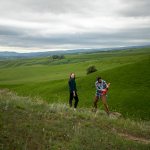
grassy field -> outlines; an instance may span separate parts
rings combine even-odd
[[[91,112],[91,109],[87,108],[80,108],[76,111],[71,109],[64,103],[54,103],[50,104],[42,100],[36,98],[22,97],[16,95],[8,90],[0,90],[0,150],[8,150],[12,149],[17,150],[95,150],[99,149],[103,150],[110,149],[114,150],[118,149],[125,150],[129,149],[136,150],[148,150],[150,147],[150,122],[144,121],[134,121],[130,119],[125,119],[121,117],[113,116],[108,117],[103,110],[96,113]]]
[[[95,92],[94,82],[97,76],[102,76],[106,81],[111,82],[111,87],[109,91],[108,98],[109,107],[113,111],[117,111],[123,114],[124,117],[128,118],[128,117],[139,120],[142,119],[146,120],[150,120],[150,97],[149,93],[150,85],[150,72],[149,68],[150,64],[150,48],[144,48],[146,49],[128,50],[121,51],[99,52],[95,53],[83,54],[66,55],[65,59],[59,60],[54,60],[50,57],[30,59],[24,59],[10,60],[0,61],[0,88],[7,88],[12,90],[23,96],[38,97],[50,103],[58,102],[68,103],[68,79],[70,72],[75,72],[77,77],[76,81],[77,85],[80,102],[79,103],[79,107],[89,108],[92,107],[92,103]],[[95,65],[98,71],[94,73],[86,75],[86,68],[91,65]],[[99,109],[103,109],[101,104]]]

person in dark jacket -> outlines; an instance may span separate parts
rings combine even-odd
[[[70,78],[68,82],[69,86],[70,95],[69,100],[69,104],[71,108],[72,106],[73,97],[75,99],[74,108],[75,110],[77,108],[78,102],[79,101],[77,93],[76,84],[75,79],[75,75],[76,74],[72,73],[70,74]]]

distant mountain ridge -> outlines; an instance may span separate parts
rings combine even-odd
[[[145,45],[147,46],[134,46],[122,47],[106,48],[93,48],[79,49],[63,50],[54,51],[38,52],[22,53],[13,52],[5,51],[0,52],[0,59],[9,59],[13,58],[11,59],[16,58],[27,58],[42,57],[50,56],[55,55],[73,54],[78,53],[88,53],[102,51],[120,50],[133,49],[139,48],[150,47],[150,45]]]

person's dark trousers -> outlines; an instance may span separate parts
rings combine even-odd
[[[73,97],[75,99],[74,108],[77,108],[78,102],[79,101],[77,93],[75,93],[75,97],[73,96],[73,92],[70,92],[69,104],[71,108],[72,106]]]

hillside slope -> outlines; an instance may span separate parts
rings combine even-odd
[[[150,64],[150,59],[146,59],[148,60],[143,60],[136,63],[131,64],[120,67],[118,67],[102,72],[98,72],[91,74],[91,75],[84,78],[79,79],[78,83],[80,96],[83,101],[82,105],[89,105],[89,98],[93,99],[92,98],[92,94],[94,96],[95,91],[94,82],[97,76],[101,76],[107,81],[111,83],[110,89],[108,95],[108,102],[112,110],[116,110],[128,117],[145,119],[149,120],[150,118],[150,97],[149,93],[150,87],[150,72],[149,68]]]
[[[76,55],[69,55],[63,60],[55,60],[52,64],[46,65],[35,65],[35,63],[46,62],[49,58],[30,59],[22,60],[17,60],[0,62],[0,88],[8,88],[16,92],[20,95],[24,96],[39,97],[50,103],[59,102],[68,103],[68,74],[71,72],[75,72],[78,78],[76,78],[79,97],[79,107],[92,107],[93,98],[95,94],[95,88],[94,84],[97,76],[102,76],[103,79],[112,83],[108,95],[108,101],[111,111],[117,111],[122,113],[124,117],[138,119],[150,120],[150,100],[149,102],[150,97],[149,93],[150,85],[150,72],[149,68],[150,64],[150,53],[149,49],[142,49],[144,50],[132,51],[125,51],[96,53]],[[97,72],[87,75],[86,74],[86,68],[90,65],[95,65],[98,70]],[[99,109],[103,109],[101,104]],[[31,63],[30,65],[27,63]]]
[[[48,104],[41,100],[36,99],[32,99],[28,97],[20,97],[13,93],[7,90],[0,90],[0,149],[4,150],[15,149],[42,150],[50,149],[55,150],[61,149],[62,150],[74,150],[109,149],[118,149],[127,150],[125,149],[139,150],[143,149],[147,150],[150,146],[150,126],[149,122],[139,121],[141,122],[136,122],[129,119],[118,118],[110,117],[106,116],[104,112],[100,111],[95,114],[89,109],[79,109],[76,111],[74,111],[65,104],[56,103],[54,104]]]
[[[95,88],[94,84],[97,76],[102,76],[106,81],[111,82],[111,86],[108,95],[108,102],[111,110],[121,112],[124,116],[129,117],[136,119],[141,119],[150,120],[150,100],[149,102],[150,97],[149,93],[150,85],[150,72],[149,67],[150,63],[149,59],[145,59],[145,60],[115,68],[104,71],[99,71],[89,75],[83,77],[77,78],[77,84],[80,102],[79,103],[79,107],[91,107],[92,105],[93,98],[95,94]],[[63,102],[68,103],[68,90],[67,79],[57,80],[45,82],[33,83],[20,84],[6,85],[1,85],[2,88],[9,88],[15,91],[21,95],[35,97],[40,97],[50,103],[57,102]],[[102,106],[99,107],[102,109]]]

